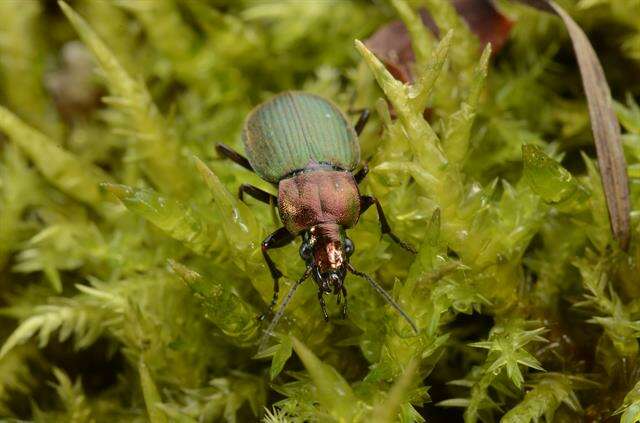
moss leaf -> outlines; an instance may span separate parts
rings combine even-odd
[[[356,411],[354,407],[357,401],[351,388],[337,370],[331,366],[324,363],[317,357],[301,342],[294,337],[292,337],[293,348],[302,361],[318,391],[317,398],[320,403],[335,419],[345,421],[352,421]]]
[[[553,203],[557,203],[565,200],[571,196],[576,192],[578,185],[569,172],[553,159],[544,153],[540,147],[529,144],[522,147],[524,167],[523,174],[529,184],[535,193],[541,196],[546,202]]]

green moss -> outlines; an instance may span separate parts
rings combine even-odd
[[[626,253],[613,240],[591,136],[587,109],[567,36],[558,19],[513,3],[498,4],[515,22],[505,47],[497,53],[482,45],[448,1],[209,1],[167,0],[148,2],[74,0],[70,5],[31,0],[0,2],[0,416],[36,421],[267,422],[338,421],[570,421],[606,419],[617,413],[624,422],[639,421],[640,283],[637,208],[640,204],[640,95],[637,8],[633,2],[606,0],[564,4],[593,40],[611,81],[631,181],[632,243]],[[240,183],[251,183],[275,194],[274,187],[215,153],[214,142],[224,142],[240,150],[241,124],[253,105],[285,89],[302,89],[329,97],[344,110],[367,106],[375,111],[359,143],[371,170],[360,189],[379,198],[396,234],[419,249],[415,257],[380,236],[376,213],[369,210],[349,233],[356,246],[353,266],[375,276],[418,326],[418,334],[361,279],[348,277],[349,316],[342,321],[340,307],[329,301],[330,323],[323,322],[313,282],[306,282],[297,291],[264,351],[256,351],[267,323],[255,319],[271,300],[273,283],[260,251],[260,241],[280,225],[273,207],[234,196]],[[414,82],[403,85],[361,41],[390,19],[403,19],[415,46]],[[59,62],[64,44],[79,39],[93,58],[98,77],[76,81],[96,95],[79,98],[59,86],[54,93],[44,80],[73,74]],[[305,269],[294,244],[272,253],[284,275],[280,282],[282,299]],[[427,7],[441,31],[438,38],[419,22],[417,6]]]

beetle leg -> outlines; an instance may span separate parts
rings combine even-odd
[[[400,246],[406,250],[415,254],[416,250],[408,244],[399,239],[392,231],[385,216],[382,208],[379,202],[375,197],[371,196],[361,196],[360,199],[361,206],[360,210],[360,214],[363,214],[372,204],[376,205],[377,212],[380,223],[381,229],[381,233],[389,235],[390,238]]]
[[[257,200],[267,204],[272,205],[277,204],[277,197],[259,188],[252,185],[246,184],[241,184],[238,191],[238,196],[241,201],[244,201],[244,193],[245,193]]]
[[[365,163],[361,169],[354,175],[354,178],[357,184],[360,184],[363,179],[365,178],[369,171],[369,166]]]
[[[263,256],[266,262],[274,282],[274,290],[272,299],[267,311],[258,317],[258,320],[262,320],[270,313],[277,302],[279,290],[279,278],[283,276],[281,272],[270,257],[267,251],[271,249],[283,247],[291,242],[296,238],[284,227],[277,230],[267,237],[262,243],[261,247]]]
[[[222,143],[218,143],[215,148],[219,155],[229,159],[243,167],[248,170],[254,172],[254,170],[248,160],[248,159],[243,156],[231,148]]]
[[[370,116],[370,112],[368,108],[364,108],[361,113],[357,122],[354,128],[357,135],[361,134]]]
[[[323,296],[323,291],[319,291],[318,294],[318,298],[325,321],[329,321],[329,317],[326,309],[326,305]]]
[[[343,299],[344,297],[344,302],[342,308],[342,315],[343,319],[346,319],[347,317],[347,291],[345,287],[343,285],[341,288]]]

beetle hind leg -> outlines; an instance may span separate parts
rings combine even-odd
[[[362,109],[362,111],[357,122],[356,123],[354,127],[355,132],[359,136],[362,132],[368,121],[370,116],[370,112],[368,108],[364,108],[366,109]]]
[[[350,99],[349,104],[347,111],[347,114],[351,115],[360,114],[357,122],[354,126],[354,130],[358,136],[361,134],[368,121],[370,116],[370,112],[369,108],[353,108],[358,93],[354,91]]]

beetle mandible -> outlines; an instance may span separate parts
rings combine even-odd
[[[298,236],[302,238],[299,254],[306,264],[306,270],[289,292],[265,333],[266,338],[275,326],[298,286],[311,275],[318,286],[318,298],[324,318],[328,320],[323,294],[332,293],[344,299],[342,313],[346,318],[347,306],[347,291],[343,283],[348,271],[363,278],[417,331],[415,324],[385,290],[368,275],[355,269],[348,261],[354,250],[353,242],[347,237],[345,230],[354,226],[361,215],[372,205],[376,206],[382,234],[386,234],[395,242],[408,251],[415,252],[409,245],[403,242],[392,232],[379,201],[374,197],[360,194],[358,186],[368,172],[366,163],[357,173],[353,173],[361,161],[358,137],[367,122],[369,114],[366,108],[353,128],[345,116],[332,102],[316,95],[295,91],[286,91],[257,106],[245,120],[242,136],[247,158],[223,144],[217,144],[216,149],[219,154],[256,173],[263,179],[278,187],[277,197],[255,186],[242,183],[238,195],[242,201],[245,193],[266,204],[277,204],[283,226],[267,237],[262,243],[262,253],[274,282],[273,297],[266,314],[272,311],[277,302],[279,289],[279,279],[283,276],[269,255],[268,250],[286,246]]]

